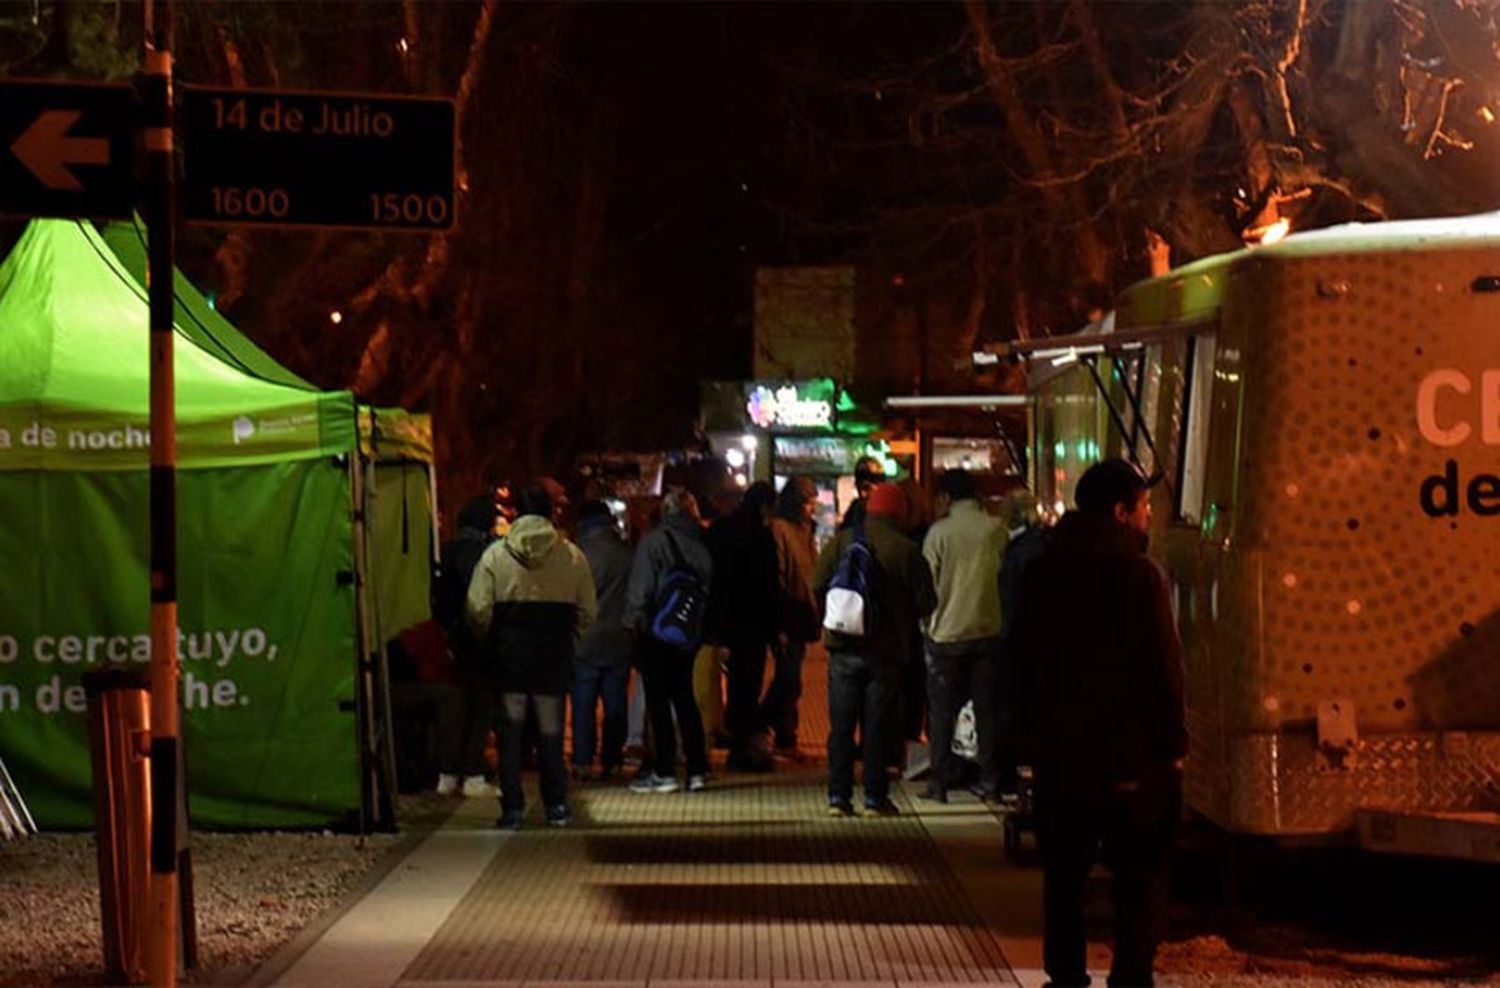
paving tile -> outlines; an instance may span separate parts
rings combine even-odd
[[[577,821],[566,830],[524,829],[508,837],[402,974],[401,988],[436,988],[504,984],[517,988],[699,988],[852,988],[857,985],[1015,984],[998,942],[952,868],[961,866],[930,835],[928,825],[899,788],[894,795],[904,814],[894,819],[830,819],[825,816],[826,771],[820,760],[826,734],[826,691],[821,653],[806,662],[801,747],[816,758],[762,775],[724,774],[720,765],[708,791],[642,796],[617,783],[580,785],[572,793]],[[981,804],[944,807],[939,829],[983,824],[999,832]]]

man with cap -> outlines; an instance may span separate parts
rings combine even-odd
[[[908,512],[905,493],[893,483],[880,483],[871,488],[863,520],[837,534],[820,555],[813,576],[814,593],[823,600],[841,561],[856,539],[864,539],[874,558],[874,571],[865,593],[864,635],[852,636],[825,629],[823,642],[827,648],[830,728],[828,743],[830,815],[852,816],[854,742],[856,725],[860,726],[863,749],[864,804],[867,814],[893,816],[899,812],[890,799],[886,763],[895,730],[896,693],[903,668],[910,662],[915,630],[937,604],[931,571],[917,546],[901,529]]]
[[[1021,731],[1036,771],[1038,832],[1044,867],[1044,964],[1052,986],[1088,986],[1083,900],[1089,872],[1099,851],[1112,871],[1115,921],[1111,986],[1151,986],[1155,950],[1165,921],[1168,861],[1181,803],[1181,769],[1188,742],[1184,725],[1182,652],[1175,625],[1166,575],[1145,553],[1151,513],[1149,480],[1137,466],[1119,458],[1096,463],[1080,479],[1075,492],[1076,507],[1059,522],[1041,554],[1024,570],[1012,641],[1022,686]]]

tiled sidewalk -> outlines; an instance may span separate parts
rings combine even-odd
[[[718,775],[702,794],[635,795],[618,784],[581,786],[573,792],[576,820],[567,830],[546,829],[535,817],[513,835],[493,831],[494,802],[471,800],[275,983],[424,986],[499,985],[764,985],[1017,983],[1003,952],[1026,940],[1039,899],[1022,874],[1002,867],[997,821],[978,803],[916,809],[898,789],[899,818],[830,819],[825,815],[824,768],[816,762],[763,775]],[[810,655],[805,677],[803,751],[819,752],[826,726],[822,662]]]

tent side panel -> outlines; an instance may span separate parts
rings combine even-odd
[[[180,638],[191,815],[195,824],[213,827],[316,826],[343,823],[359,811],[357,755],[350,713],[339,706],[353,697],[354,591],[339,575],[352,569],[347,473],[330,458],[256,468],[189,471],[179,477]],[[79,681],[83,671],[111,663],[149,662],[146,547],[147,477],[140,472],[54,473],[20,471],[0,474],[0,558],[16,561],[0,571],[0,744],[42,827],[84,827],[92,822],[87,731]]]
[[[430,598],[432,561],[432,509],[426,469],[417,463],[375,464],[372,488],[372,571],[380,633],[388,640],[431,616]]]

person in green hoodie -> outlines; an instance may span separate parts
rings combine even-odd
[[[502,729],[500,743],[501,816],[497,825],[508,830],[521,826],[526,801],[521,786],[522,739],[528,707],[534,708],[539,730],[540,786],[548,824],[565,827],[571,820],[563,748],[564,706],[579,638],[597,616],[596,592],[588,562],[579,548],[561,536],[552,523],[553,502],[543,487],[533,486],[523,490],[518,500],[519,517],[504,537],[485,550],[470,584],[466,606],[468,619],[485,647],[501,698]]]
[[[938,511],[947,513],[928,530],[922,552],[933,573],[938,603],[925,625],[931,779],[922,797],[945,803],[955,722],[963,702],[973,699],[980,771],[980,793],[984,798],[998,799],[1001,785],[998,745],[999,682],[998,677],[1001,619],[999,575],[1008,534],[1003,521],[988,514],[978,502],[974,477],[963,469],[946,470],[938,480]]]

